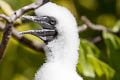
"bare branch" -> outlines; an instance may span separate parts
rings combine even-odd
[[[7,21],[6,24],[3,34],[2,40],[0,46],[0,63],[2,59],[6,48],[7,46],[12,33],[13,21],[14,23],[16,19],[17,19],[25,13],[29,11],[33,10],[39,7],[45,3],[49,1],[50,0],[39,0],[35,2],[20,9],[16,11],[15,12],[12,16],[8,17],[6,17],[6,16],[2,14],[1,16],[0,14],[0,17],[6,20]]]
[[[87,26],[88,27],[94,30],[100,31],[104,31],[109,32],[116,35],[120,37],[120,33],[119,32],[115,32],[109,29],[102,25],[96,25],[92,23],[89,19],[86,18],[88,17],[82,16],[81,19]],[[87,29],[87,28],[86,27],[86,29]]]
[[[6,26],[4,30],[2,40],[0,46],[0,63],[4,55],[6,47],[7,47],[8,43],[12,33],[11,31],[11,27],[14,25],[12,24],[8,22],[7,22],[5,26]]]
[[[24,13],[35,9],[39,7],[49,1],[50,0],[39,0],[29,5],[25,6],[24,7],[19,9],[20,10],[15,11],[13,15],[10,17],[12,22],[13,22],[18,18],[24,14]]]
[[[91,43],[96,44],[102,41],[102,36],[98,36],[96,37],[91,40],[89,40]]]
[[[104,31],[109,32],[119,37],[120,37],[120,33],[119,32],[115,32],[109,29],[102,25],[96,25],[92,23],[89,19],[86,18],[88,17],[82,16],[81,19],[85,24],[86,25],[87,25],[84,29],[84,26],[78,27],[82,29],[83,27],[83,30],[81,31],[79,28],[79,32],[82,32],[86,30],[88,28],[93,29],[91,30]],[[101,41],[102,41],[102,36],[98,36],[89,41],[95,44]]]
[[[102,25],[96,25],[92,23],[89,19],[86,18],[88,17],[82,16],[81,19],[87,26],[88,27],[94,30],[100,31],[104,31],[109,32],[115,34],[117,33],[109,29]],[[118,32],[117,34],[119,34]]]
[[[8,23],[9,21],[9,17],[3,14],[0,14],[0,18],[2,18],[6,20]]]
[[[79,32],[83,32],[87,29],[87,25],[85,24],[84,24],[80,26],[79,25],[78,30]]]
[[[103,31],[107,31],[107,30],[104,26],[100,25],[96,25],[89,21],[91,20],[87,19],[87,17],[83,16],[82,15],[81,19],[88,27],[94,30]]]

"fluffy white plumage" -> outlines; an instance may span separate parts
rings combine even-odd
[[[45,49],[46,55],[46,63],[43,64],[43,65],[38,71],[35,76],[35,80],[82,80],[82,78],[77,74],[76,70],[76,66],[78,59],[78,57],[79,41],[80,43],[79,39],[77,27],[76,21],[74,17],[71,13],[70,11],[63,7],[57,5],[51,2],[49,2],[47,3],[41,7],[35,10],[36,15],[39,16],[53,16],[57,21],[57,25],[55,26],[58,32],[58,36],[52,41],[47,44],[44,49]]]

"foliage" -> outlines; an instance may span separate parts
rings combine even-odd
[[[78,67],[78,72],[79,72],[85,77],[94,78],[98,77],[100,78],[104,76],[106,77],[103,79],[108,80],[113,77],[114,73],[114,70],[107,64],[99,59],[100,53],[100,51],[97,47],[90,43],[85,40],[81,39],[81,41],[79,53],[80,55],[78,64],[77,69]]]
[[[79,74],[84,77],[84,80],[119,80],[120,78],[120,66],[119,62],[120,58],[120,38],[113,34],[106,32],[99,32],[88,29],[84,32],[80,33],[81,41],[80,40],[81,43],[79,47],[80,48],[79,53],[80,54],[78,63],[77,68]],[[45,59],[45,55],[40,52],[35,51],[30,49],[24,45],[20,43],[13,38],[11,39],[4,58],[2,64],[0,64],[0,80],[32,80],[37,69],[41,66]],[[120,0],[51,0],[54,2],[60,5],[67,7],[75,16],[79,25],[83,24],[80,20],[80,16],[84,15],[88,17],[93,23],[104,25],[108,28],[114,31],[119,32],[120,30],[120,22],[119,18],[120,16],[120,8],[119,3],[120,5]],[[14,10],[21,8],[21,7],[26,5],[35,1],[36,0],[0,0],[0,13],[3,13],[9,16],[10,15],[12,14]],[[37,29],[40,27],[36,24],[28,21],[28,22],[24,23],[15,27],[20,31],[31,29]],[[89,40],[99,35],[102,35],[103,40],[100,42],[96,44],[94,44],[88,41]],[[38,41],[43,42],[37,38],[33,36],[26,35],[24,36],[32,40]],[[19,20],[17,20],[16,24],[21,22],[20,18]],[[0,40],[2,36],[2,30],[0,33]],[[31,13],[27,13],[30,14],[34,14],[32,11]]]

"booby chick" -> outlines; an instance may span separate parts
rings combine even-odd
[[[20,34],[31,34],[36,36],[43,40],[46,44],[44,48],[46,55],[46,61],[38,71],[35,76],[35,80],[84,80],[78,74],[76,70],[76,66],[78,61],[78,56],[79,44],[80,40],[79,39],[77,25],[76,21],[74,17],[69,10],[61,6],[54,4],[56,3],[49,2],[39,8],[35,10],[35,12],[37,16],[22,16],[25,18],[33,21],[39,24],[44,29],[40,30],[33,30],[21,32]]]

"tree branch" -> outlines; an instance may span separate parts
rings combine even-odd
[[[106,32],[109,32],[117,36],[120,37],[120,33],[119,32],[115,32],[107,28],[104,26],[103,25],[96,25],[91,22],[89,19],[87,19],[87,17],[84,16],[81,17],[81,20],[85,23],[84,26],[81,26],[79,27],[79,32],[82,32],[85,31],[88,28],[92,29],[92,30],[97,30],[97,31],[106,31]],[[102,36],[98,36],[89,41],[95,44],[101,41],[102,41]],[[83,29],[82,28],[83,28]],[[82,29],[82,30],[81,29]]]
[[[92,23],[89,19],[86,18],[88,17],[82,16],[81,19],[88,27],[94,30],[103,31],[108,31],[106,30],[110,31],[108,29],[101,25],[96,25]]]
[[[3,57],[7,46],[12,33],[13,21],[14,23],[16,19],[17,19],[25,13],[29,11],[33,10],[39,7],[49,1],[50,0],[39,0],[29,5],[25,6],[22,8],[16,11],[15,12],[12,16],[8,17],[2,14],[0,14],[0,17],[6,20],[7,21],[6,24],[3,34],[2,40],[0,46],[0,63]],[[24,40],[26,39],[21,39]]]
[[[42,5],[50,1],[51,0],[39,0],[29,5],[25,6],[24,7],[19,9],[20,10],[15,11],[13,15],[10,17],[12,22],[13,22],[20,17],[25,13],[32,10],[36,9]]]
[[[93,38],[94,39],[89,40],[91,43],[96,44],[102,41],[103,39],[101,35],[99,35]]]
[[[104,31],[109,32],[115,34],[118,32],[115,32],[109,29],[102,25],[96,25],[92,23],[89,19],[86,18],[88,17],[82,16],[81,19],[87,26],[88,27],[94,30],[100,31]]]
[[[2,18],[6,20],[8,23],[9,21],[9,17],[3,14],[0,14],[0,18]]]
[[[78,27],[78,32],[83,32],[88,28],[86,24],[84,24]]]
[[[10,40],[11,35],[12,31],[11,33],[11,27],[14,25],[8,22],[6,22],[6,25],[4,26],[6,26],[4,30],[2,40],[0,46],[0,63],[2,58],[3,58],[5,50],[8,44],[9,38]]]

